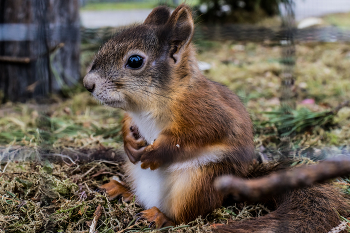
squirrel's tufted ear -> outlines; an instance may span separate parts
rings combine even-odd
[[[152,11],[148,16],[144,22],[144,24],[157,25],[161,25],[165,24],[168,20],[170,16],[170,11],[168,7],[163,6],[159,6],[152,10]]]
[[[194,32],[194,24],[192,16],[192,10],[186,5],[182,4],[177,7],[170,17],[167,23],[167,27],[172,28],[172,31],[170,39],[170,43],[172,47],[171,54],[171,58],[173,58],[176,63],[180,60],[182,53],[190,43],[192,39]]]

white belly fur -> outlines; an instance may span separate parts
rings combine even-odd
[[[149,169],[141,169],[140,162],[134,165],[130,163],[127,166],[129,173],[131,184],[134,194],[135,192],[137,202],[141,204],[144,208],[148,209],[154,206],[162,210],[164,198],[168,189],[168,184],[167,179],[170,174],[166,172],[161,168],[153,171]]]
[[[173,189],[177,190],[177,195],[181,195],[182,191],[186,194],[186,190],[192,185],[190,183],[191,177],[197,168],[211,162],[215,162],[219,161],[223,152],[223,148],[216,148],[213,150],[206,151],[203,155],[193,159],[173,164],[167,167],[161,167],[153,171],[149,169],[142,169],[140,162],[133,164],[130,162],[125,163],[128,176],[128,180],[131,186],[133,192],[136,196],[137,202],[147,209],[152,208],[154,205],[169,216],[173,214],[168,212],[173,198],[171,194]],[[146,139],[148,143],[152,143],[157,138],[161,131],[160,127],[157,126],[155,121],[150,114],[136,114],[130,113],[130,115],[137,126],[141,135]]]
[[[131,182],[131,186],[136,196],[137,201],[145,208],[147,209],[155,206],[161,209],[164,193],[166,189],[165,187],[168,174],[164,169],[160,168],[153,171],[149,169],[141,169],[141,163],[139,162],[135,165],[129,162],[126,166],[128,171],[129,178]],[[146,140],[149,144],[153,142],[159,135],[161,131],[160,127],[156,124],[156,120],[152,116],[150,113],[129,113],[132,118],[133,123],[137,125],[140,133]]]
[[[141,169],[140,162],[134,165],[129,161],[126,166],[128,177],[128,182],[131,186],[132,190],[136,197],[136,201],[145,209],[149,209],[155,206],[168,217],[173,218],[174,217],[173,201],[179,200],[186,200],[186,195],[189,191],[192,185],[191,182],[193,177],[196,172],[196,167],[190,168],[185,170],[171,171],[167,168],[159,168],[153,171],[149,169]]]
[[[141,204],[146,210],[155,206],[170,217],[174,215],[170,211],[172,205],[171,201],[178,198],[183,199],[181,196],[186,194],[192,185],[190,181],[194,181],[193,176],[197,174],[197,168],[212,162],[218,162],[220,159],[218,154],[212,154],[212,159],[208,159],[209,154],[205,154],[203,158],[192,159],[181,163],[176,163],[166,167],[161,167],[155,170],[146,169],[142,169],[140,162],[133,164],[127,161],[126,168],[128,176],[128,182],[130,185],[138,203]]]

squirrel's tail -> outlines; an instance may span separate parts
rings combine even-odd
[[[250,220],[230,222],[228,225],[220,225],[215,228],[214,232],[226,233],[231,232],[243,233],[258,232],[280,233],[284,232],[297,233],[308,232],[306,233],[316,232],[320,233],[324,232],[327,233],[333,228],[338,226],[341,222],[341,216],[345,217],[349,216],[350,207],[349,203],[335,187],[329,184],[325,184],[321,185],[317,185],[307,188],[292,191],[282,196],[277,202],[277,209],[267,215]],[[345,230],[335,232],[346,232],[346,228]]]

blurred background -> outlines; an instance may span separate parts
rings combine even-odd
[[[0,0],[0,187],[1,203],[0,214],[6,217],[0,224],[0,233],[4,228],[11,232],[41,232],[45,229],[52,229],[56,232],[85,232],[97,206],[108,201],[95,192],[99,185],[113,175],[123,179],[119,154],[123,149],[121,131],[122,110],[101,106],[82,85],[82,79],[90,69],[91,61],[102,44],[123,28],[136,23],[142,23],[153,8],[159,5],[166,5],[173,9],[185,1],[175,0]],[[224,84],[242,99],[254,122],[256,155],[261,161],[289,158],[297,159],[293,165],[309,163],[331,157],[350,154],[350,0],[186,0],[194,12],[196,27],[193,40],[201,70],[210,79]],[[140,209],[136,204],[125,211],[124,203],[108,204],[108,210],[99,222],[99,232],[125,231],[132,223],[133,217]],[[221,222],[241,216],[256,216],[267,209],[260,206],[221,209],[213,218]],[[184,228],[184,232],[210,232],[208,222],[200,220],[193,224],[194,229]],[[102,161],[79,164],[83,156],[98,159],[102,153],[115,162]],[[344,192],[350,194],[350,180],[344,178],[341,182]],[[61,164],[48,162],[47,156],[58,158]]]
[[[271,157],[268,148],[274,150],[286,146],[287,156],[293,151],[293,155],[305,147],[331,145],[341,151],[350,144],[350,110],[349,106],[350,94],[350,2],[346,0],[335,0],[331,2],[322,0],[187,0],[187,4],[193,8],[196,25],[194,43],[197,49],[199,65],[208,78],[224,84],[241,97],[254,120],[257,146],[265,159]],[[62,145],[72,142],[72,146],[86,146],[84,142],[76,144],[77,140],[93,137],[103,145],[120,147],[120,110],[107,108],[96,103],[83,88],[82,79],[89,70],[94,55],[101,45],[121,29],[135,23],[142,23],[153,8],[159,5],[166,5],[173,9],[184,1],[177,0],[73,0],[66,2],[55,0],[50,1],[30,0],[0,0],[0,143],[6,146],[10,143],[21,145],[37,144]]]
[[[185,2],[193,8],[196,25],[194,41],[198,53],[199,65],[208,78],[224,84],[241,97],[250,112],[255,124],[257,138],[263,151],[270,146],[277,148],[282,143],[281,138],[289,138],[294,149],[299,149],[305,145],[314,144],[320,146],[324,144],[348,145],[350,132],[343,118],[349,122],[350,110],[347,106],[350,98],[350,2],[346,0],[335,0],[331,2],[324,0],[189,0]],[[82,79],[89,70],[94,55],[101,45],[121,29],[135,23],[142,23],[153,8],[159,5],[166,5],[173,9],[184,1],[176,0],[74,0],[67,2],[56,0],[50,1],[28,0],[0,0],[0,117],[0,144],[16,143],[25,144],[29,141],[39,141],[40,137],[49,137],[45,141],[51,145],[60,140],[67,140],[67,134],[82,138],[92,136],[101,138],[100,142],[110,145],[120,142],[119,124],[121,114],[119,110],[106,108],[96,103],[82,87]]]

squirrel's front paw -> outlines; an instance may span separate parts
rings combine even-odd
[[[130,161],[135,164],[136,162],[140,161],[141,156],[144,152],[147,147],[147,143],[144,139],[139,133],[137,127],[133,126],[131,126],[129,131],[125,137],[124,138],[124,149]]]
[[[141,168],[144,169],[151,168],[149,169],[154,170],[160,167],[161,163],[161,162],[156,156],[154,145],[148,145],[144,150],[144,152],[140,159],[142,164],[141,163]]]
[[[151,161],[147,160],[143,162],[142,161],[141,159],[142,165],[141,163],[141,168],[144,169],[151,168],[149,169],[154,170],[160,167],[161,164],[159,162],[155,161]]]

